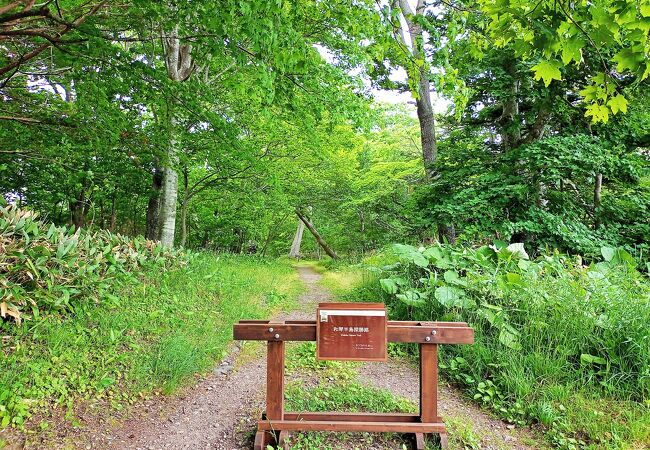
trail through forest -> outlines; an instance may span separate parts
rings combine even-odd
[[[231,450],[252,448],[252,434],[256,421],[264,407],[265,365],[265,350],[261,345],[254,348],[254,357],[248,348],[235,347],[230,355],[219,364],[211,374],[178,396],[148,400],[138,407],[135,414],[117,425],[107,422],[87,427],[89,434],[82,439],[78,436],[61,446],[89,449],[136,449],[140,450],[177,449],[202,449]],[[512,429],[502,422],[487,415],[452,388],[440,385],[441,412],[443,416],[460,419],[473,425],[473,434],[481,438],[481,450],[541,448],[539,444],[531,446],[535,438],[525,430]],[[359,380],[375,387],[387,389],[393,394],[417,401],[419,389],[417,367],[405,361],[394,361],[387,364],[380,363],[366,364],[359,368]],[[308,289],[300,298],[300,308],[281,315],[275,319],[310,319],[318,302],[332,300],[333,295],[318,283],[322,276],[309,267],[298,267],[299,276]],[[359,442],[352,439],[343,444],[353,446],[336,448],[358,448]],[[365,448],[387,448],[370,444],[365,440]]]

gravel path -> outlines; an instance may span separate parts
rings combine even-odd
[[[474,435],[480,438],[480,445],[482,450],[499,450],[504,449],[533,450],[542,448],[539,443],[530,445],[530,441],[536,441],[529,430],[516,428],[490,416],[473,403],[462,397],[457,390],[440,383],[439,388],[439,415],[448,419],[456,419],[471,424]],[[380,388],[385,389],[396,395],[407,398],[415,402],[419,402],[419,369],[415,364],[403,361],[390,361],[386,363],[367,363],[362,366],[359,379],[365,384]]]

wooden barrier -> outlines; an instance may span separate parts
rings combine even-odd
[[[267,374],[266,411],[259,422],[253,450],[266,450],[268,444],[284,448],[289,432],[296,431],[388,432],[413,433],[417,450],[425,450],[425,434],[439,434],[442,449],[448,448],[446,429],[442,418],[438,416],[438,375],[437,348],[439,344],[470,344],[474,342],[474,331],[466,323],[450,322],[388,321],[387,342],[419,343],[420,359],[420,411],[419,415],[398,413],[388,414],[330,412],[284,412],[284,375],[285,341],[316,341],[316,321],[310,320],[276,322],[255,320],[243,320],[234,325],[233,335],[235,340],[252,340],[267,341]]]

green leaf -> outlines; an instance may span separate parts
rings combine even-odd
[[[626,48],[619,51],[612,59],[613,61],[617,63],[617,71],[621,73],[625,71],[625,70],[636,71],[640,63],[644,61],[644,57],[643,53],[639,52],[635,52],[634,49]]]
[[[640,11],[642,16],[645,17],[650,17],[650,3],[640,4]]]
[[[503,345],[514,350],[521,350],[521,345],[518,341],[518,337],[516,333],[509,329],[505,327],[500,330],[499,337],[499,342]]]
[[[605,246],[601,247],[601,255],[603,256],[604,260],[608,262],[612,261],[612,260],[616,254],[616,249],[615,249],[611,247],[610,247]]]
[[[626,114],[628,102],[624,96],[618,94],[611,98],[607,103],[611,110],[613,114],[617,114],[620,111]]]
[[[591,116],[593,122],[600,122],[607,123],[609,118],[609,110],[607,106],[596,103],[592,103],[586,110],[585,115],[587,117]]]
[[[582,59],[582,49],[585,43],[580,39],[572,39],[565,42],[562,47],[562,52],[561,56],[563,64],[567,65],[574,60],[578,63],[580,63]]]
[[[398,286],[397,284],[393,279],[389,278],[384,278],[386,279],[380,279],[380,284],[385,293],[392,294],[396,294],[398,290]]]
[[[510,272],[506,274],[506,279],[508,283],[514,285],[521,286],[525,285],[522,278],[520,274]]]
[[[443,286],[436,289],[434,296],[438,300],[440,304],[447,307],[460,306],[459,300],[464,296],[464,291],[458,288],[450,286]]]
[[[607,363],[605,359],[600,357],[589,354],[581,354],[580,359],[582,364],[589,364],[606,365]]]
[[[562,65],[559,61],[551,60],[544,60],[531,68],[535,72],[534,76],[535,80],[543,80],[544,84],[548,87],[553,80],[561,80],[562,78],[561,73],[559,69]]]
[[[447,270],[444,274],[444,279],[446,283],[461,286],[467,286],[467,281],[466,281],[460,277],[456,271],[452,270]]]
[[[410,306],[421,306],[424,302],[424,298],[421,297],[420,293],[414,290],[409,290],[402,294],[397,294],[396,297],[404,303]]]
[[[429,266],[429,260],[413,246],[400,244],[396,244],[392,247],[396,253],[400,258],[416,265],[420,267],[425,268]]]

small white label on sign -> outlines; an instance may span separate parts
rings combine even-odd
[[[327,322],[328,320],[328,313],[325,311],[321,311],[320,314],[320,321],[323,322]]]

